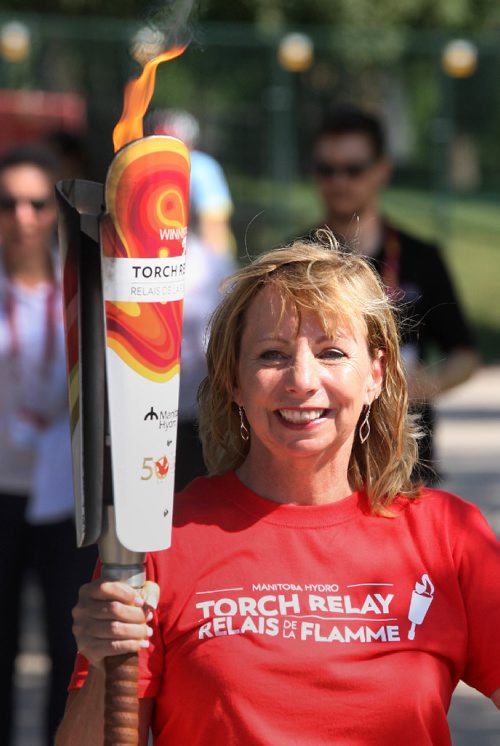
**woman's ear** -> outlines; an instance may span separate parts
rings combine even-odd
[[[242,406],[241,403],[241,392],[238,384],[236,380],[235,381],[233,385],[232,395],[232,399],[237,406]]]
[[[368,384],[367,395],[368,401],[365,403],[369,404],[380,395],[381,391],[382,391],[386,365],[386,356],[384,350],[378,350],[372,360],[371,365],[370,379]]]

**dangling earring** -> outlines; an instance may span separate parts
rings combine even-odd
[[[359,436],[361,444],[364,444],[368,438],[370,434],[370,425],[369,418],[371,406],[371,402],[368,406],[365,416],[361,425],[359,429]]]
[[[240,435],[243,441],[249,441],[250,434],[249,430],[245,424],[244,419],[243,412],[243,408],[238,404],[238,411],[240,419]]]

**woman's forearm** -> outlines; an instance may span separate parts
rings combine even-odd
[[[105,681],[103,672],[91,667],[84,685],[80,690],[70,692],[63,719],[56,736],[55,746],[73,746],[77,743],[81,746],[98,746],[103,743],[104,725],[104,701]]]
[[[105,675],[101,670],[91,667],[85,683],[81,689],[70,692],[68,699],[64,716],[56,736],[55,746],[102,746],[104,742],[104,709]],[[139,703],[139,746],[147,746],[154,703],[153,698],[140,698]]]

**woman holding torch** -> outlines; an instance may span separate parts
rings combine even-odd
[[[381,283],[364,258],[342,253],[328,236],[329,245],[301,242],[267,253],[235,275],[212,321],[207,376],[200,390],[200,427],[209,477],[196,479],[176,499],[172,549],[148,556],[148,585],[142,598],[125,585],[98,579],[83,587],[74,614],[74,630],[80,652],[57,745],[102,743],[103,657],[133,651],[139,651],[142,745],[151,727],[155,744],[318,744],[450,744],[446,714],[454,688],[461,678],[500,705],[500,644],[497,631],[500,620],[500,551],[495,537],[475,507],[448,493],[429,490],[410,483],[418,434],[407,413],[407,393],[394,316]]]

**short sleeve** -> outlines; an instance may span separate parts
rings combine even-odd
[[[500,685],[500,544],[482,514],[474,505],[465,516],[465,523],[462,527],[462,541],[457,553],[459,578],[464,600],[468,624],[468,639],[466,663],[462,678],[468,684],[489,697]]]

